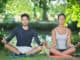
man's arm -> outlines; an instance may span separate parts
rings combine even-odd
[[[33,35],[34,37],[34,39],[39,46],[41,46],[42,45],[40,39],[39,41],[38,33],[34,31]]]
[[[17,28],[15,28],[7,39],[3,39],[2,42],[3,43],[5,44],[11,41],[12,39],[16,34],[16,32]]]

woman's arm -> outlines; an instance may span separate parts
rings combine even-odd
[[[56,47],[56,34],[55,30],[52,30],[52,37],[53,47]]]
[[[74,47],[74,46],[71,42],[71,40],[72,34],[70,29],[68,29],[68,36],[67,45],[70,47]]]

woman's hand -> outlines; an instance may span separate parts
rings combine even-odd
[[[68,44],[69,47],[74,47],[76,46],[72,44]]]

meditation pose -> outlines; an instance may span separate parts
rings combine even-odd
[[[25,55],[29,55],[37,53],[41,51],[42,49],[40,40],[39,40],[37,32],[33,29],[29,27],[29,21],[30,19],[28,14],[22,14],[21,16],[21,20],[22,26],[19,26],[15,27],[13,31],[10,36],[6,39],[2,40],[3,45],[4,43],[5,49],[6,47],[9,51],[13,52],[16,56],[27,54]],[[16,47],[15,47],[8,43],[11,41],[14,36],[16,36],[17,40],[17,42]],[[33,49],[31,45],[32,41],[32,39],[34,36],[34,39],[38,45],[39,46]]]
[[[64,26],[65,21],[66,17],[63,13],[61,14],[59,14],[58,17],[58,21],[59,25],[54,29],[52,31],[52,40],[53,44],[50,48],[46,43],[46,47],[49,48],[50,54],[53,55],[67,57],[71,57],[71,55],[76,51],[76,47],[75,49],[76,45],[75,47],[71,42],[71,30],[68,28]]]

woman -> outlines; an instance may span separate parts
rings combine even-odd
[[[50,48],[50,52],[55,55],[64,56],[68,56],[74,53],[76,49],[75,48],[73,44],[71,42],[71,30],[64,26],[65,21],[66,17],[63,13],[61,14],[59,14],[58,17],[58,21],[59,25],[54,29],[52,31],[52,36],[53,46],[54,47]]]

